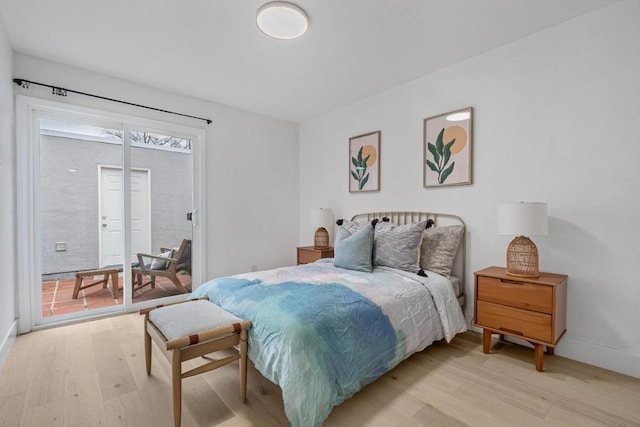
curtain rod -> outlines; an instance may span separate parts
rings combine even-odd
[[[18,78],[14,78],[13,82],[22,87],[28,89],[30,84],[51,88],[54,95],[63,96],[67,96],[68,92],[77,94],[101,99],[137,107],[185,117],[191,118],[204,121],[208,124],[212,123],[211,119],[204,118],[171,111],[148,106],[143,105],[97,95],[73,90],[46,84]]]

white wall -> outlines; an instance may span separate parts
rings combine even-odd
[[[14,120],[14,113],[13,92],[11,80],[12,52],[2,17],[0,14],[0,270],[2,277],[0,284],[0,369],[7,355],[16,332],[15,321],[17,311],[16,296],[16,266],[15,217],[15,202],[14,177],[15,173],[13,124]]]
[[[640,1],[625,0],[406,84],[305,123],[300,126],[300,244],[311,244],[313,231],[309,226],[309,210],[315,207],[332,207],[336,217],[349,217],[355,213],[376,210],[426,210],[459,214],[468,224],[468,264],[466,286],[468,301],[473,301],[473,271],[492,265],[505,265],[505,253],[510,237],[497,235],[496,210],[499,203],[511,201],[548,201],[550,228],[548,236],[534,238],[541,254],[540,270],[568,274],[568,330],[556,349],[558,354],[640,377],[640,317],[637,313],[640,300],[640,286],[635,268],[639,260],[640,180],[640,78]],[[470,186],[430,189],[422,188],[423,118],[470,106],[474,106],[474,184]],[[348,137],[381,129],[381,189],[380,193],[348,194]],[[467,302],[466,315],[471,320],[474,305]]]
[[[178,112],[212,119],[214,123],[208,126],[192,120],[72,94],[65,98],[51,95],[51,90],[33,85],[27,90],[15,86],[16,93],[144,117],[169,121],[192,126],[206,126],[206,207],[207,211],[206,254],[206,278],[247,271],[255,264],[261,269],[294,263],[297,240],[298,176],[297,168],[298,150],[298,125],[212,103],[194,98],[167,92],[21,54],[15,54],[13,72],[16,77]]]

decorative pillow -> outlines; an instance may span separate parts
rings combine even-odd
[[[162,270],[166,269],[167,265],[167,261],[159,259],[153,258],[151,264],[149,268],[152,270]],[[164,258],[171,258],[173,253],[173,250],[169,251],[163,252],[158,255],[155,255]]]
[[[342,225],[336,234],[334,246],[334,266],[352,270],[368,272],[372,272],[372,261],[373,237],[374,227],[370,224],[365,224],[366,226],[352,233]]]
[[[423,235],[420,257],[420,267],[424,269],[432,271],[447,277],[451,274],[454,260],[464,229],[461,225],[436,227],[424,230]]]
[[[352,234],[366,227],[372,223],[364,221],[354,221],[343,219],[338,219],[336,222],[337,225],[344,228]]]
[[[420,269],[419,263],[420,247],[423,232],[427,223],[427,220],[417,224],[411,224],[400,226],[387,222],[379,222],[376,226],[374,240],[374,265],[386,266],[414,273],[418,273]]]

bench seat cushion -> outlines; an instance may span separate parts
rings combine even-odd
[[[233,315],[211,302],[204,300],[197,300],[184,303],[163,307],[152,310],[149,314],[149,318],[154,325],[159,329],[168,341],[182,337],[192,335],[211,329],[230,324],[241,322],[241,319]]]

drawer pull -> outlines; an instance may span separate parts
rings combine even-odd
[[[509,329],[508,328],[500,327],[500,330],[514,334],[522,336],[523,334],[522,332]]]
[[[526,284],[524,282],[508,280],[509,279],[500,279],[501,282],[504,283],[512,284],[517,285],[522,285]]]

